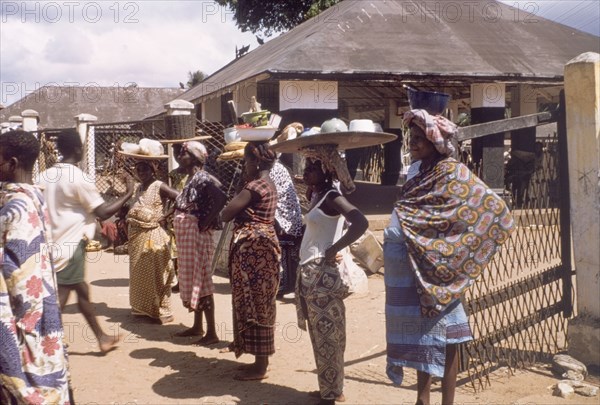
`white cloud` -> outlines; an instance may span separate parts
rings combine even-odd
[[[0,104],[9,105],[34,90],[46,84],[82,84],[95,83],[106,86],[123,85],[132,81],[143,87],[178,87],[178,82],[187,82],[187,72],[198,70],[210,74],[231,61],[235,55],[235,48],[250,44],[252,49],[258,46],[254,34],[240,32],[235,25],[231,12],[210,1],[61,1],[45,2],[1,1],[0,6],[0,71],[1,75]]]
[[[50,63],[73,65],[77,65],[86,64],[89,59],[89,55],[94,53],[94,44],[86,34],[79,29],[64,31],[48,39],[44,47],[43,53],[45,60]]]

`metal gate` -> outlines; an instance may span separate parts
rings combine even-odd
[[[555,122],[557,130],[554,134],[537,139],[540,155],[526,185],[524,196],[512,210],[517,226],[510,239],[497,254],[483,276],[465,295],[465,305],[475,339],[460,346],[460,369],[467,372],[476,391],[490,386],[490,373],[501,367],[507,367],[511,370],[545,360],[554,354],[566,348],[567,319],[572,316],[573,306],[572,282],[574,275],[571,266],[568,169],[564,112],[564,98],[561,93],[560,106],[556,111],[515,118],[463,128],[462,139],[472,138]]]

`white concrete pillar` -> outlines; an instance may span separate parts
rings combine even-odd
[[[8,120],[10,129],[14,129],[20,126],[22,126],[23,120],[24,119],[20,116],[15,116],[17,115],[13,116],[10,116]]]
[[[81,169],[88,177],[91,181],[95,182],[96,178],[95,149],[95,142],[94,127],[89,124],[97,121],[97,117],[90,114],[80,114],[75,116],[76,128],[81,138],[84,149],[84,156],[82,162],[80,163]]]
[[[38,130],[39,118],[39,114],[36,110],[28,109],[21,112],[22,122],[22,129],[26,131],[34,132]]]
[[[482,179],[491,189],[504,190],[504,133],[499,133],[480,138],[473,139],[472,144],[472,150],[473,158],[476,163],[482,162]],[[471,85],[471,124],[477,124],[504,119],[506,102],[505,89],[505,83],[480,83]]]
[[[569,352],[584,363],[600,365],[600,301],[599,297],[600,285],[600,106],[600,57],[598,53],[589,52],[580,55],[566,64],[564,77],[567,137],[568,143],[571,221],[574,261],[576,273],[576,287],[578,316],[569,325]]]
[[[164,105],[167,115],[191,115],[194,109],[194,104],[185,100],[176,99]]]
[[[527,115],[537,113],[537,99],[536,90],[530,84],[518,84],[511,93],[512,98],[511,103],[511,112],[513,117]]]

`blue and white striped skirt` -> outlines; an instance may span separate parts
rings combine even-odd
[[[409,367],[439,377],[443,377],[447,345],[460,343],[472,340],[472,335],[462,303],[458,300],[451,304],[439,316],[432,318],[423,317],[420,310],[416,279],[408,258],[404,234],[400,228],[392,227],[384,230],[384,255],[385,271],[384,278],[386,289],[386,306],[387,374],[394,384],[401,385],[403,377],[403,367]]]

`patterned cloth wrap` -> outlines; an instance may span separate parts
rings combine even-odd
[[[48,238],[49,223],[46,206],[40,191],[32,185],[20,183],[6,183],[0,182],[0,398],[0,404],[69,404],[68,379],[68,363],[65,340],[57,294],[57,289]]]
[[[416,275],[422,315],[430,317],[436,316],[463,293],[481,274],[499,247],[508,240],[515,225],[512,217],[504,201],[490,189],[464,165],[452,158],[443,158],[429,171],[420,173],[405,184],[401,191],[401,196],[395,208],[401,227],[405,235],[410,261]]]
[[[341,184],[342,191],[346,194],[352,193],[356,188],[348,169],[346,161],[341,157],[335,145],[314,145],[312,146],[308,146],[302,149],[302,154],[309,159],[321,161],[322,167],[323,169],[335,174],[335,175]]]
[[[258,355],[272,355],[275,351],[274,338],[276,323],[276,295],[279,282],[279,265],[281,252],[274,226],[274,219],[277,201],[277,193],[273,184],[263,179],[258,179],[246,184],[246,189],[260,196],[259,200],[236,217],[230,246],[229,263],[234,325],[234,335],[233,350],[237,358],[243,353]]]
[[[409,125],[411,122],[421,128],[425,134],[427,139],[432,142],[438,152],[445,156],[454,156],[456,149],[451,141],[456,136],[457,130],[457,126],[445,117],[439,115],[433,116],[429,114],[426,110],[420,109],[416,109],[405,112],[403,118],[405,125]]]

